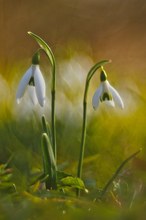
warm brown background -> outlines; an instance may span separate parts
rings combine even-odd
[[[82,44],[82,47],[79,46],[79,50],[84,50],[84,45],[89,45],[85,50],[96,60],[108,58],[113,60],[113,66],[120,69],[121,72],[129,72],[133,71],[137,73],[145,73],[146,69],[146,1],[142,0],[61,0],[0,0],[0,66],[17,59],[20,60],[29,56],[36,47],[36,45],[30,37],[25,33],[30,30],[35,33],[43,37],[50,45],[55,52],[64,46],[73,45],[74,49],[78,50],[78,45]],[[72,42],[77,42],[73,44]]]

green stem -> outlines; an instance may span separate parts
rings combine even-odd
[[[83,160],[84,155],[85,143],[86,132],[87,116],[86,118],[87,112],[87,95],[88,91],[89,83],[88,79],[86,79],[85,89],[84,93],[83,104],[83,115],[82,130],[81,138],[80,151],[79,160],[77,173],[77,177],[80,178],[81,178],[82,174],[82,170]]]
[[[56,90],[55,92],[56,84],[56,68],[55,59],[53,59],[54,61],[54,65],[52,67],[52,81],[51,96],[51,104],[52,108],[51,113],[51,117],[52,123],[51,121],[52,127],[52,142],[54,155],[56,162],[57,160],[57,156],[56,141],[56,127],[55,123],[56,125],[55,120],[55,100]]]
[[[77,172],[77,177],[80,178],[82,177],[82,170],[83,162],[85,147],[86,132],[87,116],[87,98],[89,86],[90,81],[97,69],[98,69],[103,65],[110,62],[111,61],[105,60],[103,61],[101,61],[93,66],[88,73],[86,80],[84,92],[83,103],[83,116],[82,129],[81,140],[80,149],[79,160]],[[78,188],[77,190],[77,196],[81,195],[80,194],[80,190]]]
[[[89,84],[89,82],[87,78],[86,81],[84,94],[83,103],[83,116],[82,129],[81,140],[80,149],[79,160],[77,172],[77,177],[80,178],[81,178],[82,174],[83,158],[84,158],[85,144],[86,132],[87,116],[86,118],[87,112],[87,95]],[[77,194],[78,197],[80,195],[80,191],[78,188],[76,192]]]
[[[47,56],[50,61],[51,61],[52,71],[51,88],[51,122],[52,138],[52,145],[55,159],[57,162],[57,155],[56,138],[56,125],[55,114],[56,108],[55,104],[56,90],[56,65],[55,58],[53,54],[53,53],[49,47],[48,47],[50,50],[48,55],[48,50],[46,53],[46,49],[47,48],[43,49]],[[51,54],[51,58],[50,60],[50,56]]]
[[[103,189],[100,195],[100,199],[102,199],[103,195],[104,196],[108,189],[110,187],[114,180],[118,175],[121,170],[127,162],[128,162],[140,153],[142,149],[138,150],[138,151],[134,153],[122,162],[122,163],[118,168],[111,178],[109,180]]]

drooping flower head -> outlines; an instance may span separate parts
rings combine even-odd
[[[104,69],[103,68],[102,66],[101,68],[100,79],[101,83],[100,85],[95,92],[93,96],[92,103],[94,109],[97,109],[98,105],[99,107],[99,102],[105,102],[110,105],[114,107],[115,107],[115,103],[116,104],[122,109],[124,108],[124,104],[121,97],[120,96],[116,89],[113,88],[110,84],[107,79],[107,75]]]
[[[37,104],[38,103],[43,107],[45,103],[45,95],[46,91],[45,82],[39,66],[40,58],[40,56],[38,52],[36,52],[33,57],[32,60],[32,64],[31,66],[26,72],[23,76],[20,82],[17,90],[16,99],[18,104],[20,103],[23,96],[27,88],[31,101],[32,99],[33,104]]]

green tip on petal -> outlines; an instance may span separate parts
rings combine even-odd
[[[37,65],[40,63],[40,54],[41,53],[37,52],[33,55],[32,60],[32,64]]]
[[[102,83],[103,82],[107,80],[107,75],[104,69],[102,68],[104,67],[101,67],[102,71],[101,69],[100,79]]]

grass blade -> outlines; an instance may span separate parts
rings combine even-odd
[[[140,153],[142,149],[141,149],[137,151],[130,156],[122,162],[122,163],[118,168],[111,178],[109,180],[103,189],[100,195],[100,199],[102,199],[103,195],[104,196],[108,189],[111,185],[122,169],[127,162],[128,162]]]

